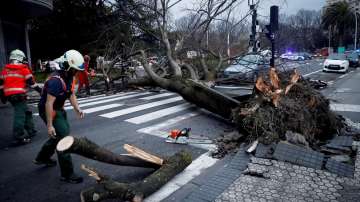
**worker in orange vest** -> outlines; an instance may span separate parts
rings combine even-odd
[[[83,86],[85,86],[86,94],[89,95],[90,95],[90,89],[88,76],[89,72],[89,68],[90,56],[86,55],[84,57],[84,71],[79,71],[77,74],[79,82],[78,87],[78,91],[79,93]]]
[[[34,127],[33,121],[32,114],[31,110],[27,107],[27,95],[26,95],[28,87],[34,88],[36,91],[41,92],[41,88],[37,86],[33,78],[33,76],[29,68],[25,63],[26,55],[20,50],[16,49],[11,52],[9,57],[10,63],[5,65],[3,69],[0,74],[0,96],[3,103],[5,104],[7,100],[11,103],[14,109],[13,134],[15,138],[17,144],[25,144],[30,142],[32,137],[36,135],[36,131]],[[26,129],[27,134],[23,133]]]

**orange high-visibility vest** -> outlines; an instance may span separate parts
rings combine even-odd
[[[26,85],[26,80],[33,77],[27,65],[23,64],[7,64],[0,74],[0,79],[4,80],[3,81],[3,86],[0,86],[0,88],[3,88],[4,94],[6,96],[14,95],[19,94],[24,94],[27,92]]]

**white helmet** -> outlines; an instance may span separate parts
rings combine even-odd
[[[20,51],[22,50],[16,49],[12,51],[11,51],[9,59],[11,62],[11,60],[15,60],[21,62],[23,62],[26,57],[24,53],[25,52]]]
[[[73,68],[80,71],[84,71],[84,58],[81,53],[75,50],[70,50],[64,53],[64,59],[68,62],[69,68]]]
[[[84,71],[84,59],[81,53],[75,50],[68,50],[70,51],[66,51],[64,55],[54,61],[58,63],[59,63],[62,70],[70,70],[68,69],[73,68],[80,71]]]

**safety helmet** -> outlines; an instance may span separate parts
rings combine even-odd
[[[67,65],[70,67],[67,69],[73,68],[80,71],[84,71],[84,59],[81,53],[75,50],[70,50],[64,53],[66,54],[63,55],[64,61],[65,64],[67,61]]]
[[[23,51],[19,50],[20,49],[16,49],[12,51],[11,50],[9,59],[10,61],[15,60],[19,62],[23,62],[26,57]]]
[[[52,69],[56,70],[58,70],[67,71],[71,69],[69,68],[73,68],[80,71],[84,71],[84,59],[82,55],[78,51],[74,50],[69,50],[64,53],[64,55],[54,60],[55,63],[57,63],[57,65],[55,64],[53,64],[54,68]]]

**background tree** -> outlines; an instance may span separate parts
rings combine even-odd
[[[332,31],[333,30],[334,30],[338,37],[338,42],[339,46],[342,46],[346,44],[344,44],[344,40],[345,34],[347,30],[351,30],[354,24],[354,14],[351,8],[349,3],[345,1],[340,1],[326,7],[322,17],[322,23],[325,29],[329,30],[330,26]]]
[[[97,42],[100,36],[108,27],[114,21],[114,17],[111,6],[106,0],[54,0],[54,9],[50,16],[42,17],[36,19],[31,23],[32,27],[30,34],[32,45],[33,58],[47,59],[53,59],[69,49],[76,49],[85,54],[94,54],[98,51],[100,51],[105,48]],[[117,32],[121,36],[123,32],[127,33],[127,27],[121,27],[122,29]]]
[[[297,13],[293,15],[289,15],[281,14],[279,18],[279,29],[276,33],[276,47],[280,54],[287,51],[308,51],[312,52],[320,48],[327,46],[327,37],[321,25],[321,11],[309,10],[300,9]],[[263,41],[264,47],[270,46],[268,40],[264,36]]]

